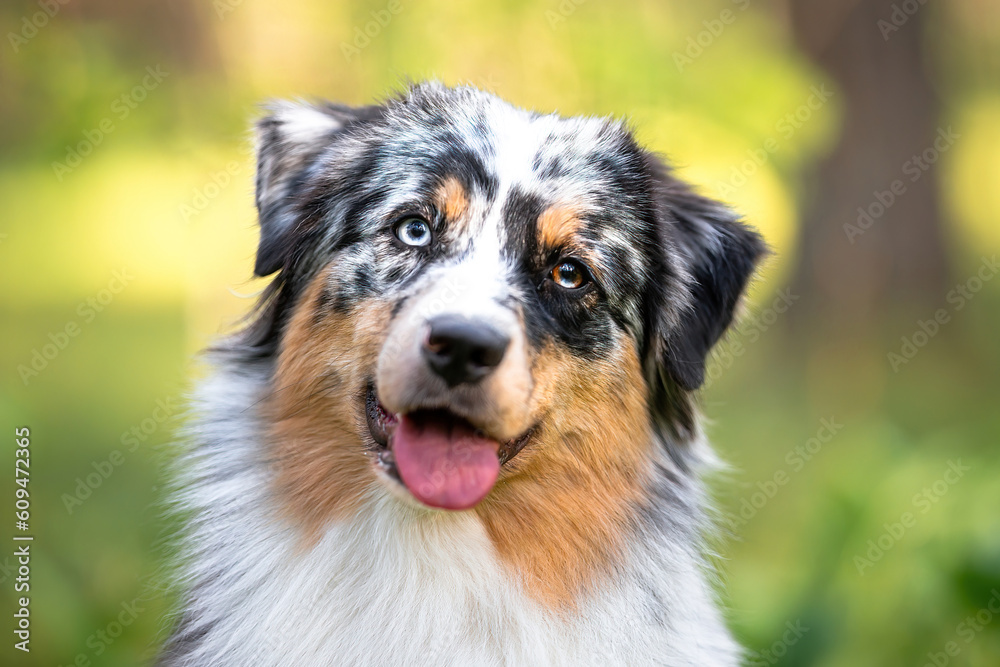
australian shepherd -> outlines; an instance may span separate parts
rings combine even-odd
[[[713,459],[700,431],[695,399],[709,351],[728,327],[765,245],[734,213],[683,184],[616,119],[529,113],[475,88],[424,82],[378,105],[357,108],[325,103],[276,102],[256,125],[259,244],[254,273],[273,278],[243,330],[206,354],[212,370],[194,392],[189,446],[181,458],[176,503],[187,518],[179,580],[181,608],[160,664],[198,667],[397,665],[458,666],[735,665],[742,655],[723,622],[703,553],[707,506],[700,477]]]

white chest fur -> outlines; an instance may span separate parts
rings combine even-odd
[[[375,483],[352,520],[330,525],[316,543],[304,544],[300,532],[279,518],[254,428],[239,405],[232,385],[218,378],[204,386],[200,402],[216,416],[196,427],[195,436],[202,443],[185,462],[180,503],[195,515],[184,546],[187,556],[181,571],[189,596],[183,613],[188,631],[197,636],[168,665],[230,666],[455,665],[735,665],[739,654],[718,616],[695,546],[662,535],[648,535],[633,545],[625,561],[570,613],[545,609],[524,592],[519,575],[500,562],[478,518],[473,512],[453,513],[418,509],[401,502]],[[223,388],[227,401],[210,400]]]

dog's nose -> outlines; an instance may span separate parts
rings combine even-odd
[[[489,374],[502,360],[509,343],[509,337],[484,322],[455,315],[440,315],[430,320],[428,334],[423,346],[423,354],[430,368],[451,387],[466,383],[474,383]]]

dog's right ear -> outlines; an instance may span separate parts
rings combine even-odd
[[[267,276],[282,268],[291,246],[290,238],[298,219],[295,196],[306,172],[320,154],[350,125],[377,117],[385,109],[377,106],[355,108],[327,103],[311,104],[300,102],[278,101],[266,105],[267,114],[255,124],[257,165],[255,198],[260,226],[260,240],[254,272],[258,276]]]

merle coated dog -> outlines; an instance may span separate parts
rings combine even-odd
[[[695,393],[703,381],[706,356],[728,326],[765,246],[728,208],[692,192],[618,120],[531,113],[473,88],[424,83],[378,105],[355,109],[333,104],[275,103],[257,124],[259,243],[255,273],[273,277],[245,329],[207,353],[214,370],[195,391],[190,444],[180,463],[177,503],[189,516],[179,580],[184,603],[161,663],[170,666],[323,665],[735,665],[742,655],[721,620],[702,555],[705,501],[699,476],[713,459],[699,428]]]

